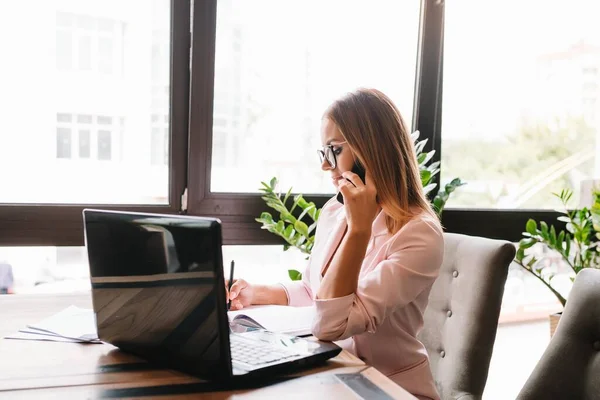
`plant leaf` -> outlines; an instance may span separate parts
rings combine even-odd
[[[308,213],[311,218],[315,221],[317,220],[317,214],[318,210],[315,205],[315,207],[310,209]]]
[[[267,221],[268,223],[272,223],[273,222],[272,215],[268,212],[262,212],[260,216],[260,219]]]
[[[294,228],[299,232],[304,235],[307,236],[309,235],[308,230],[308,226],[303,221],[297,220],[295,224],[294,223]]]
[[[537,233],[537,225],[535,220],[531,219],[529,219],[526,224],[526,231],[532,235],[536,235]]]
[[[464,182],[459,178],[454,178],[450,183],[451,186],[457,187],[461,186],[466,185],[466,182]]]
[[[303,209],[307,207],[308,206],[308,202],[300,195],[301,196],[297,196],[297,202],[298,206],[299,206]]]
[[[432,163],[426,168],[431,171],[433,172],[431,173],[434,174],[433,171],[439,167],[440,165],[440,161],[437,161]]]
[[[281,234],[283,235],[283,234],[285,227],[284,225],[284,221],[280,220],[276,223],[275,227],[276,231]]]
[[[288,224],[283,233],[285,238],[291,239],[295,233],[294,226],[290,224],[289,226]]]
[[[291,208],[289,211],[291,214],[299,204],[303,199],[303,198],[302,194],[296,194],[298,195],[294,196],[294,203],[293,203]]]
[[[423,165],[430,161],[433,157],[435,153],[436,152],[432,150],[432,151],[425,153],[420,154],[425,156],[421,162],[419,162],[419,165]]]
[[[433,183],[429,184],[423,188],[424,194],[426,194],[426,195],[436,188],[437,186],[437,184],[436,183]]]
[[[306,240],[306,236],[303,235],[297,232],[293,242],[296,247],[298,247],[303,244]]]
[[[290,187],[285,196],[282,202],[285,205],[287,201],[290,196],[292,191],[292,187]]]
[[[427,186],[427,185],[431,179],[432,176],[430,171],[426,170],[421,170],[420,173],[420,175],[422,183],[423,186]]]
[[[276,177],[273,177],[270,181],[269,185],[270,189],[275,190],[276,186],[278,181]]]
[[[314,220],[317,221],[318,221],[319,215],[320,217],[321,209],[318,209],[315,215],[315,216]]]
[[[292,281],[295,281],[302,280],[302,273],[296,270],[290,269],[288,271],[288,275]]]
[[[311,210],[316,208],[316,205],[312,202],[308,203],[307,203],[306,207],[303,210],[303,211],[298,218],[298,220],[302,220],[305,215]]]
[[[558,248],[563,249],[563,245],[565,236],[565,232],[562,230],[561,230],[558,236],[557,241],[557,247],[560,247]]]
[[[542,234],[542,237],[547,238],[548,236],[548,226],[546,222],[544,221],[540,221],[540,226]]]
[[[428,140],[428,138],[425,139],[416,143],[415,148],[415,152],[416,154],[420,154],[423,150],[424,146],[427,144]]]
[[[537,243],[538,242],[534,239],[522,239],[519,243],[519,249],[527,249],[531,247]]]
[[[417,141],[420,135],[420,131],[418,130],[417,130],[410,134],[413,143],[415,143]]]
[[[524,248],[519,247],[519,248],[516,253],[515,259],[520,262],[522,262],[523,258],[525,257],[525,253]]]
[[[283,211],[280,215],[280,219],[284,220],[286,222],[293,224],[295,223],[296,219],[293,215],[286,210],[287,211]]]

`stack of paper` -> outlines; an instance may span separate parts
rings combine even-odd
[[[34,324],[29,325],[15,333],[6,337],[6,339],[37,340],[82,343],[102,343],[98,340],[94,314],[92,309],[84,309],[74,306],[70,306],[60,312]]]
[[[235,311],[229,311],[228,315],[232,323],[238,322],[246,326],[262,328],[275,333],[282,333],[297,336],[306,336],[311,334],[311,327],[313,318],[315,314],[315,310],[313,306],[301,307],[296,307],[273,305],[268,305],[264,306],[251,306]]]

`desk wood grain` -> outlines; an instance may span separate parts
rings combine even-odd
[[[86,344],[0,339],[0,398],[14,399],[77,398],[113,398],[236,399],[357,399],[356,395],[334,376],[340,373],[360,373],[395,399],[416,399],[375,369],[366,365],[359,359],[345,351],[322,366],[288,376],[274,378],[272,382],[251,389],[231,390],[217,387],[211,383],[175,370],[165,369],[122,351],[108,344]],[[48,295],[22,295],[0,296],[0,336],[4,337],[31,323],[38,321],[71,305],[91,308],[91,296],[87,293]]]

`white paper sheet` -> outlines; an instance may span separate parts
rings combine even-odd
[[[305,307],[296,307],[273,305],[267,305],[265,306],[253,306],[245,308],[241,310],[229,311],[228,314],[231,321],[237,316],[246,316],[251,318],[267,330],[278,333],[284,333],[296,336],[310,335],[311,331],[312,321],[315,314],[315,310],[313,306]]]
[[[75,306],[71,306],[37,323],[31,324],[27,326],[29,331],[38,331],[42,334],[49,333],[66,338],[82,341],[98,340],[96,328],[95,317],[92,309],[83,309]]]
[[[59,336],[49,334],[36,333],[32,331],[25,332],[21,331],[9,335],[4,338],[7,339],[25,340],[44,341],[62,342],[75,343],[85,343],[92,344],[103,343],[98,340],[90,341],[85,341],[74,339],[66,338]]]

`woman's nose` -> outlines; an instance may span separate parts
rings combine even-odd
[[[328,171],[333,169],[333,168],[330,164],[326,159],[323,159],[323,160],[321,164],[321,169],[324,171]]]

